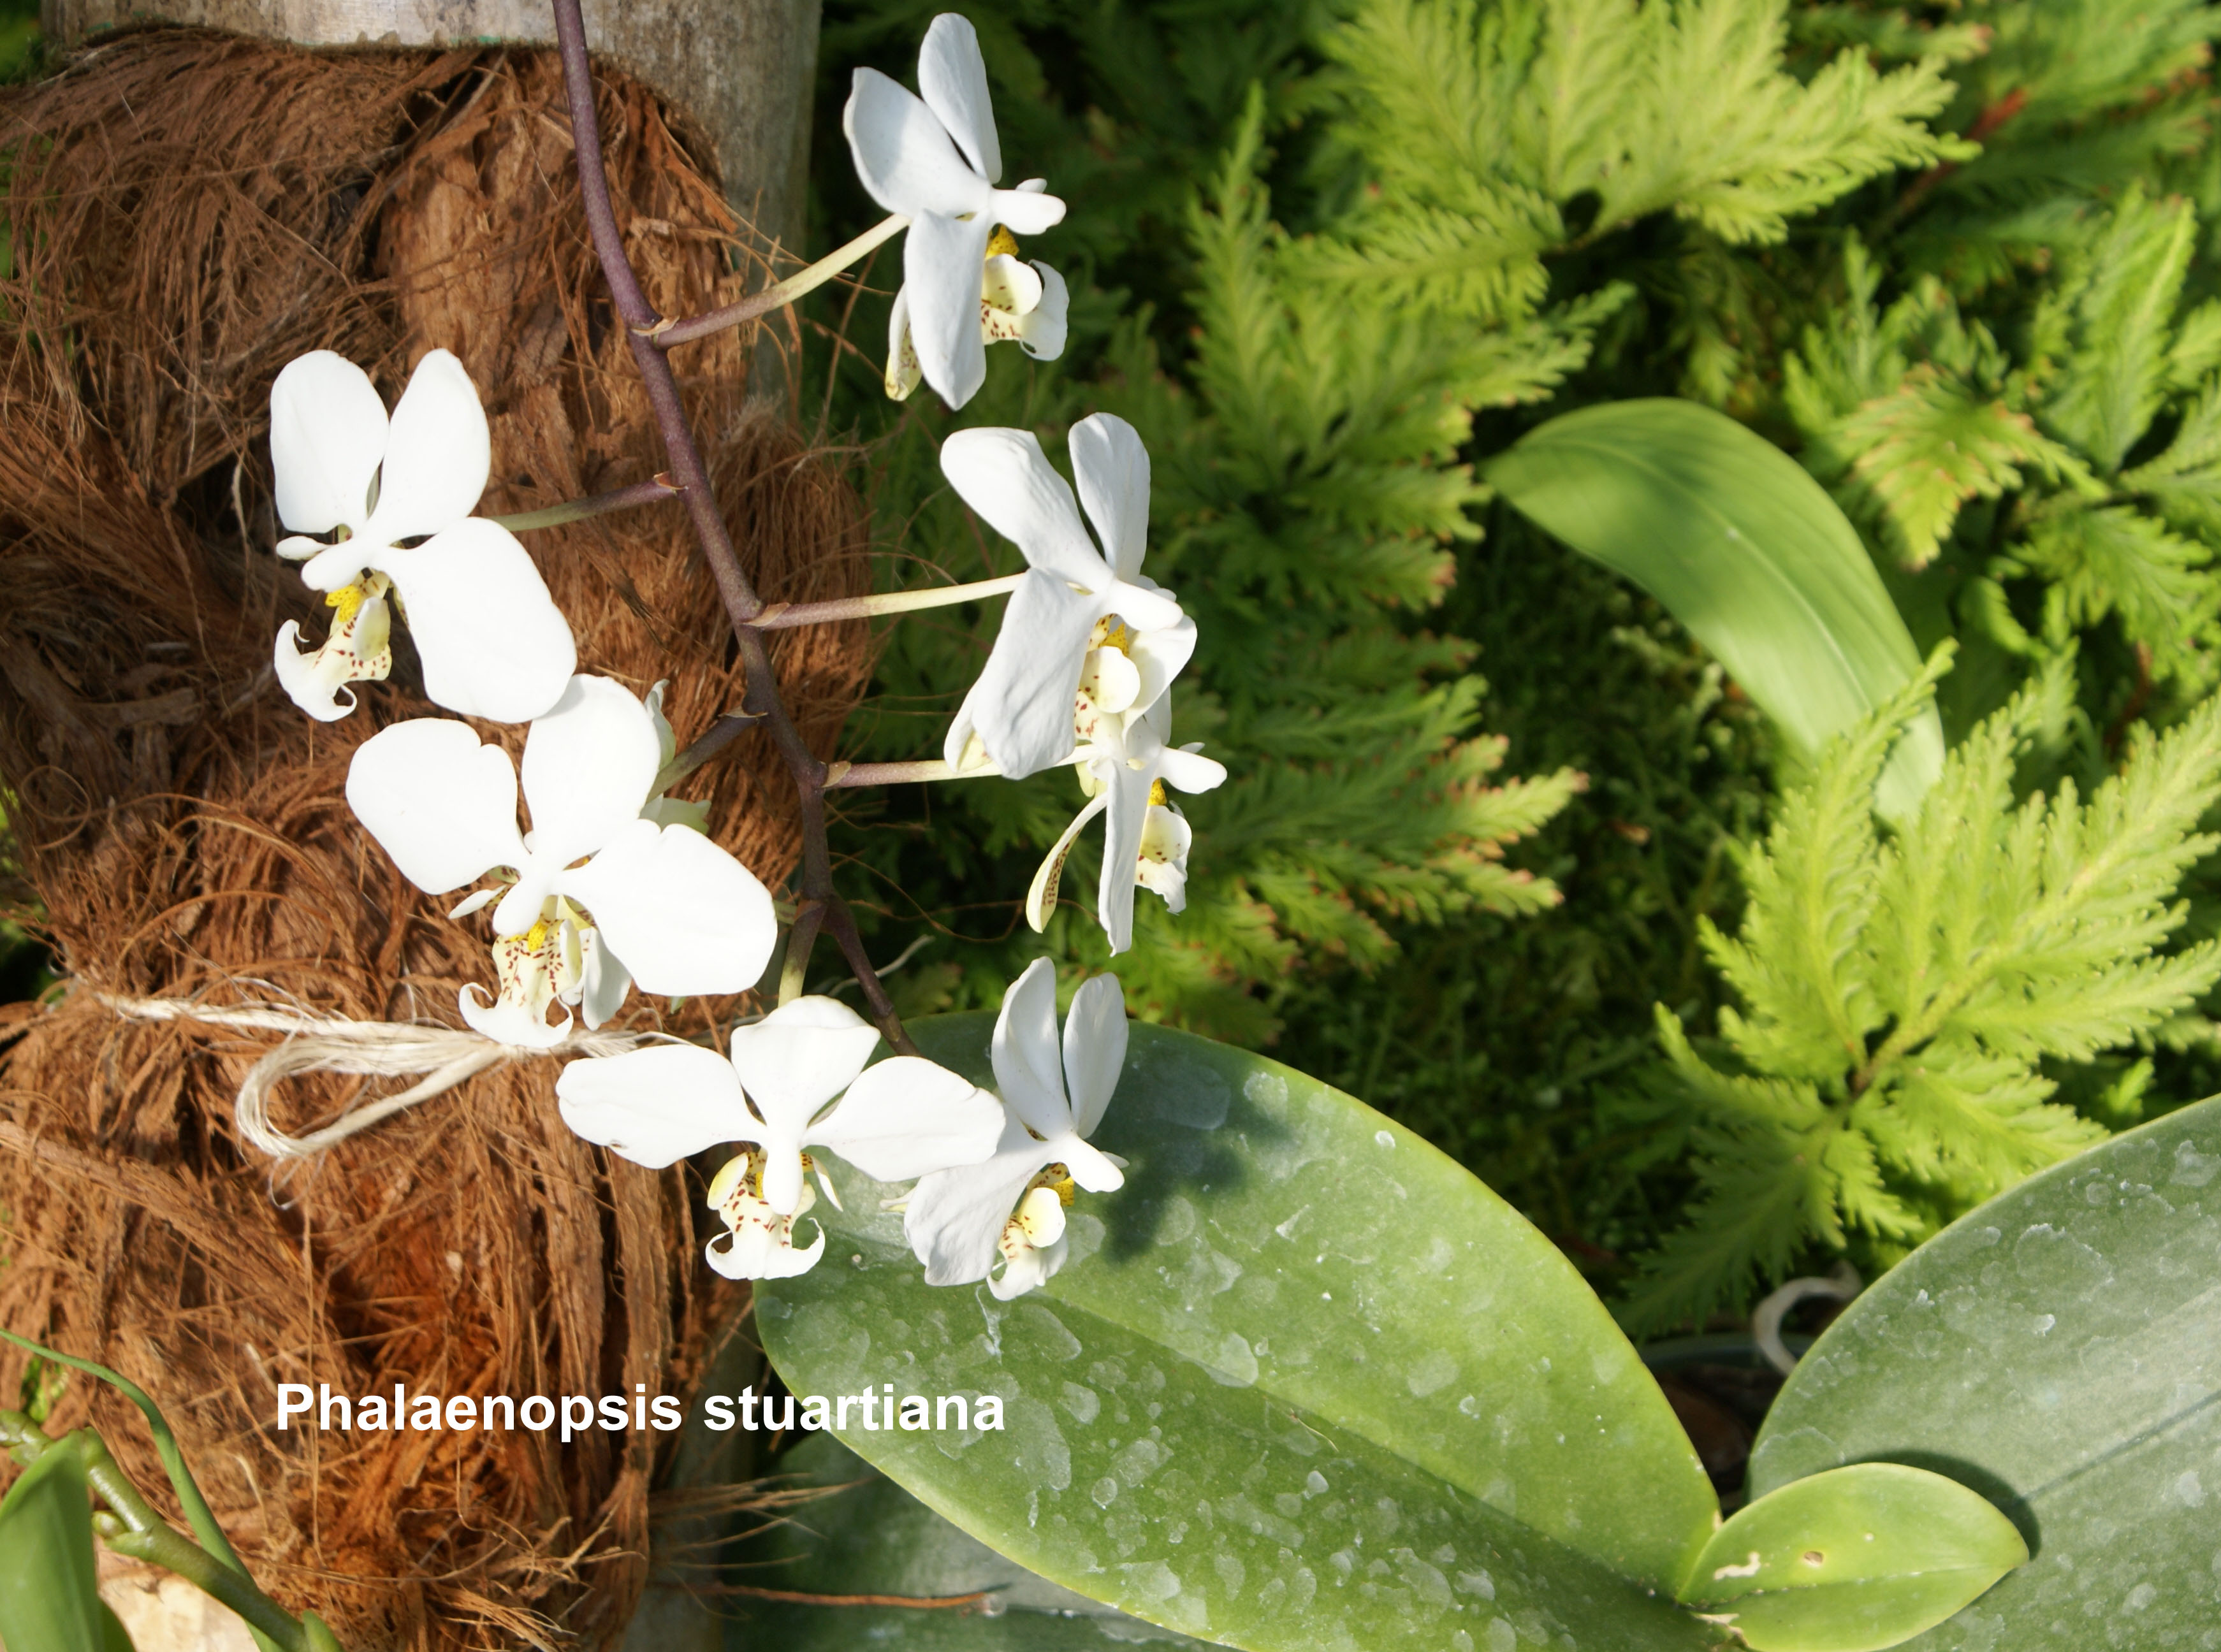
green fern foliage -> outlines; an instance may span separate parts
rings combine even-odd
[[[1699,1128],[1702,1193],[1692,1225],[1659,1250],[1628,1316],[1651,1328],[1744,1301],[1757,1278],[1778,1279],[1805,1252],[1861,1250],[1883,1262],[1975,1203],[2106,1134],[2104,1128],[2056,1101],[2051,1067],[2144,1040],[2221,979],[2221,947],[2210,941],[2168,950],[2187,913],[2175,889],[2192,864],[2221,842],[2197,827],[2221,796],[2221,704],[2212,702],[2163,735],[2137,730],[2118,770],[2084,798],[2071,779],[2021,799],[2014,784],[2046,696],[2035,687],[1983,723],[1950,754],[1943,775],[1901,836],[1884,836],[1872,815],[1874,789],[1887,750],[1932,692],[1946,650],[1918,684],[1828,753],[1807,783],[1786,796],[1765,840],[1746,854],[1747,916],[1733,937],[1707,925],[1704,945],[1741,1005],[1722,1009],[1718,1053],[1699,1054],[1672,1012],[1657,1011],[1670,1070]]]
[[[875,360],[895,266],[812,301],[835,372],[825,438],[868,454],[882,583],[904,586],[1011,572],[1017,557],[945,490],[935,447],[961,423],[1058,430],[1100,407],[1133,420],[1155,461],[1148,571],[1179,592],[1210,641],[1181,685],[1176,734],[1229,760],[1229,784],[1193,802],[1194,877],[1177,921],[1147,899],[1121,973],[1144,1012],[1257,1043],[1383,1104],[1454,1149],[1615,1287],[1686,1211],[1692,1223],[1658,1258],[1641,1313],[1672,1318],[1833,1249],[1876,1265],[1986,1189],[2218,1079],[2221,1048],[2194,934],[2216,932],[2211,869],[2186,869],[2221,641],[2221,103],[2210,66],[2221,8],[2199,0],[828,0],[816,173],[829,245],[876,212],[850,177],[837,116],[854,66],[904,72],[926,17],[954,6],[979,28],[1007,153],[1074,205],[1036,247],[1071,283],[1071,342],[1054,365],[991,350],[987,386],[962,413],[883,400]],[[1958,666],[1933,689],[1957,753],[1927,812],[1892,836],[1867,810],[1886,718],[1812,770],[1765,777],[1775,752],[1747,699],[1664,616],[1492,505],[1473,468],[1546,419],[1589,403],[1671,395],[1703,399],[1796,454],[1851,516],[1921,648],[1956,641]],[[843,799],[841,849],[884,892],[876,950],[933,936],[893,983],[908,1011],[979,1004],[1043,945],[1067,965],[1103,965],[1081,864],[1044,942],[1011,901],[1079,802],[1066,774]],[[894,629],[841,755],[896,760],[932,751],[999,617],[954,610]]]
[[[2186,310],[2181,297],[2199,231],[2191,203],[2131,191],[2068,242],[2055,277],[2022,320],[2020,349],[2009,350],[1934,277],[1922,277],[1886,309],[1878,305],[1876,266],[1856,241],[1844,253],[1845,303],[1805,329],[1802,348],[1785,361],[1784,404],[1806,437],[1805,462],[1903,568],[1917,571],[1936,560],[1965,523],[1977,537],[1965,550],[1993,580],[2032,578],[2055,592],[2063,623],[2084,630],[2116,617],[2127,639],[2149,651],[2152,670],[2200,687],[2213,679],[2209,629],[2221,606],[2221,587],[2207,571],[2221,483],[2221,316],[2211,303]],[[2131,468],[2128,460],[2170,430],[2165,447]],[[1980,499],[2005,504],[1974,519],[1966,508]]]
[[[1522,317],[1538,306],[1549,284],[1543,253],[1667,210],[1735,246],[1780,241],[1791,219],[1831,203],[1876,175],[1974,153],[1928,126],[1953,93],[1936,58],[1882,73],[1863,50],[1843,50],[1805,81],[1786,71],[1787,0],[1376,0],[1325,42],[1347,76],[1349,137],[1379,183],[1367,204],[1316,249],[1314,271],[1390,301],[1421,301],[1478,321]],[[1577,202],[1593,208],[1578,231],[1570,218]]]
[[[1471,649],[1448,639],[1413,636],[1398,616],[1436,606],[1452,576],[1455,545],[1479,536],[1470,511],[1485,493],[1457,455],[1470,433],[1470,406],[1538,401],[1586,359],[1593,329],[1618,301],[1610,293],[1519,328],[1448,338],[1394,307],[1352,308],[1309,280],[1262,185],[1264,103],[1253,96],[1217,176],[1190,215],[1199,326],[1192,363],[1193,410],[1140,357],[1110,401],[1142,429],[1179,435],[1157,447],[1155,512],[1175,526],[1156,541],[1171,585],[1203,593],[1196,604],[1212,635],[1234,640],[1202,668],[1240,762],[1228,785],[1189,807],[1211,860],[1178,921],[1150,910],[1148,942],[1118,966],[1140,1001],[1172,1006],[1188,971],[1268,978],[1321,951],[1370,968],[1393,953],[1388,922],[1438,923],[1467,911],[1532,912],[1557,903],[1554,885],[1504,867],[1502,845],[1537,830],[1580,784],[1572,772],[1505,781],[1502,739],[1474,735],[1482,685],[1461,672]],[[1092,947],[1095,932],[1075,923],[1063,932],[1067,945]]]

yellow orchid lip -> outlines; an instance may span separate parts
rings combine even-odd
[[[744,1143],[741,1150],[720,1167],[705,1191],[704,1205],[724,1214],[729,1226],[738,1226],[738,1211],[726,1208],[743,1200],[761,1203],[763,1175],[766,1155],[763,1148],[753,1143]],[[801,1202],[794,1214],[798,1217],[814,1205],[816,1196],[808,1180],[818,1168],[815,1157],[805,1151],[801,1155],[804,1175]]]
[[[1020,251],[1020,243],[1006,226],[998,225],[988,241],[985,254],[986,258],[1006,255],[1016,256]]]
[[[385,597],[391,589],[391,580],[381,573],[369,571],[356,580],[328,593],[323,599],[326,605],[334,609],[333,629],[335,634],[351,625],[366,601]]]
[[[1120,615],[1110,614],[1096,621],[1087,646],[1090,651],[1097,648],[1109,648],[1130,656],[1137,639],[1136,632]]]

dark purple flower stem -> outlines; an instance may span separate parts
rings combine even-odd
[[[753,623],[766,607],[741,567],[688,420],[670,362],[654,341],[664,322],[648,303],[624,248],[608,185],[579,0],[553,0],[585,210],[593,245],[648,394],[669,460],[669,472],[687,507],[699,545],[729,617],[748,683],[744,709],[762,720],[797,785],[803,842],[800,897],[823,908],[823,927],[833,935],[863,992],[874,1022],[891,1046],[904,1054],[917,1054],[866,952],[851,915],[834,891],[825,812],[826,765],[810,751],[782,699],[763,634]],[[804,947],[803,964],[814,936],[804,929],[790,936]]]

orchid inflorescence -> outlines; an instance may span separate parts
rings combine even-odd
[[[669,998],[745,992],[762,985],[788,923],[776,1009],[730,1028],[724,1053],[674,1041],[570,1061],[554,1086],[562,1117],[582,1137],[651,1168],[732,1143],[707,1192],[723,1224],[706,1258],[731,1278],[791,1276],[818,1261],[826,1236],[798,1245],[796,1226],[835,1186],[816,1154],[836,1155],[873,1180],[916,1183],[892,1208],[932,1284],[987,1283],[1005,1298],[1036,1287],[1062,1266],[1075,1192],[1118,1188],[1122,1164],[1090,1143],[1125,1063],[1124,996],[1112,974],[1079,986],[1059,1041],[1055,973],[1039,959],[1008,989],[992,1041],[996,1094],[916,1054],[827,879],[823,792],[874,779],[1021,778],[1070,765],[1085,799],[1027,892],[1029,923],[1045,929],[1068,852],[1091,819],[1106,822],[1097,912],[1114,954],[1130,948],[1137,887],[1182,910],[1192,832],[1170,795],[1217,786],[1225,768],[1171,740],[1170,686],[1194,653],[1197,627],[1173,595],[1145,575],[1150,459],[1130,424],[1098,411],[1069,432],[1077,497],[1031,431],[979,427],[948,437],[941,464],[962,500],[1023,554],[1025,573],[982,585],[766,610],[732,554],[676,395],[657,414],[673,463],[660,483],[537,514],[520,529],[654,498],[684,497],[727,604],[749,681],[748,707],[792,769],[804,803],[804,873],[785,913],[760,879],[709,836],[706,807],[666,795],[691,767],[662,710],[663,696],[579,670],[573,632],[510,525],[475,513],[491,474],[491,432],[475,386],[455,355],[429,351],[390,413],[364,370],[328,350],[292,360],[272,386],[272,453],[283,555],[334,610],[324,642],[311,649],[291,621],[275,640],[274,675],[303,711],[331,723],[360,709],[358,685],[387,679],[397,622],[413,640],[427,698],[461,717],[529,725],[520,761],[455,718],[413,718],[382,728],[355,751],[346,791],[351,808],[406,879],[489,923],[494,986],[464,986],[457,1009],[470,1029],[502,1045],[549,1053],[616,1017],[632,989]],[[961,16],[935,17],[921,50],[917,95],[873,69],[857,72],[843,124],[863,186],[892,216],[819,263],[729,310],[675,322],[650,311],[617,238],[602,172],[577,0],[556,3],[589,227],[643,375],[669,380],[664,351],[796,298],[901,233],[904,276],[891,316],[885,388],[899,400],[924,383],[955,410],[982,386],[988,343],[1013,341],[1036,360],[1057,358],[1066,341],[1067,285],[1054,267],[1023,257],[1017,239],[1054,228],[1067,210],[1038,178],[1008,188],[977,34]],[[940,762],[829,767],[801,744],[770,672],[764,630],[1004,595],[1010,599],[988,661],[950,724]],[[873,1015],[803,990],[808,952],[822,929],[841,943]]]

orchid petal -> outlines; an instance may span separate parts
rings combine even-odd
[[[280,540],[274,548],[275,554],[286,560],[311,560],[331,548],[316,538],[303,535],[293,535]]]
[[[990,1292],[999,1300],[1010,1301],[1040,1286],[1061,1268],[1068,1253],[1068,1241],[1060,1236],[1047,1247],[1030,1247],[1007,1259],[1002,1273],[988,1278]]]
[[[271,389],[271,439],[276,514],[285,526],[302,534],[323,534],[342,525],[360,529],[368,517],[367,493],[388,443],[388,418],[383,401],[364,370],[335,353],[320,349],[298,357],[279,372]]]
[[[1055,1186],[1045,1184],[1029,1188],[1021,1198],[1012,1217],[1012,1224],[1033,1250],[1039,1252],[1050,1250],[1065,1236],[1067,1223],[1062,1196]]]
[[[911,344],[924,379],[952,409],[963,407],[984,383],[985,360],[980,323],[984,259],[992,226],[984,216],[964,221],[931,211],[914,217],[904,242],[904,286],[908,297]]]
[[[984,63],[973,24],[960,14],[944,13],[934,18],[921,47],[918,73],[920,92],[924,102],[962,152],[973,171],[991,185],[999,180],[1003,166]]]
[[[516,779],[507,753],[484,744],[466,724],[447,719],[416,719],[387,727],[359,747],[351,760],[346,792],[353,812],[408,879],[429,894],[442,894],[472,883],[494,867],[520,867],[529,859],[516,824]]]
[[[1106,973],[1091,978],[1079,987],[1068,1011],[1063,1034],[1063,1063],[1076,1134],[1085,1138],[1092,1135],[1123,1074],[1129,1038],[1122,986],[1117,976]]]
[[[371,564],[391,576],[399,590],[422,663],[427,695],[436,703],[462,714],[508,723],[528,722],[548,710],[560,699],[576,666],[576,648],[569,627],[527,552],[509,530],[485,518],[466,518],[415,548],[378,551]]]
[[[1058,1046],[1055,975],[1048,959],[1036,959],[1004,993],[992,1040],[992,1061],[1003,1099],[1014,1114],[1039,1136],[1048,1139],[1069,1133],[1073,1128],[1071,1111],[1066,1098]]]
[[[1054,469],[1033,432],[992,427],[966,429],[949,436],[942,446],[942,472],[970,507],[1000,534],[1017,544],[1029,563],[1092,592],[1108,590],[1115,575],[1086,535],[1069,485]]]
[[[1124,1179],[1117,1161],[1073,1135],[1068,1134],[1045,1145],[1052,1151],[1052,1160],[1064,1163],[1075,1183],[1083,1189],[1098,1192],[1113,1192],[1123,1186]]]
[[[630,973],[607,945],[597,929],[588,928],[582,937],[580,1013],[588,1029],[597,1029],[609,1021],[621,1007],[632,986]]]
[[[1044,287],[1038,267],[1006,253],[987,256],[982,270],[982,303],[1015,320],[1033,311],[1042,300]]]
[[[979,691],[976,681],[959,709],[944,739],[943,758],[952,770],[963,773],[985,753],[985,742],[978,735],[974,703]]]
[[[790,1217],[799,1213],[806,1187],[803,1153],[798,1132],[789,1137],[782,1123],[755,1126],[760,1135],[772,1138],[762,1142],[765,1155],[762,1172],[762,1202],[778,1215]]]
[[[1102,715],[1117,715],[1136,705],[1142,686],[1142,673],[1136,660],[1119,648],[1106,647],[1091,651],[1084,666],[1078,693],[1092,702],[1095,711]]]
[[[884,385],[887,397],[898,401],[906,400],[923,378],[911,337],[907,285],[898,289],[889,317],[889,339]]]
[[[731,1280],[755,1280],[791,1277],[806,1273],[815,1266],[824,1250],[827,1235],[820,1225],[816,1241],[806,1249],[796,1249],[791,1243],[791,1225],[785,1217],[777,1219],[785,1232],[758,1222],[714,1237],[705,1247],[705,1259],[713,1270]]]
[[[1229,773],[1223,764],[1195,753],[1179,749],[1167,750],[1160,760],[1159,773],[1167,785],[1186,793],[1194,794],[1215,789],[1225,780]]]
[[[669,765],[677,755],[678,747],[675,732],[664,709],[670,679],[657,680],[641,702],[656,732],[659,768]]]
[[[995,1156],[980,1164],[937,1172],[923,1177],[907,1199],[904,1230],[930,1286],[946,1286],[985,1280],[998,1254],[998,1244],[1017,1203],[1035,1174],[1054,1160],[1054,1155],[1029,1133],[1023,1123],[1014,1113],[1007,1117]]]
[[[1140,679],[1130,709],[1144,710],[1156,704],[1192,657],[1197,642],[1197,627],[1192,618],[1185,616],[1175,624],[1140,634],[1132,648],[1132,658]]]
[[[1174,597],[1147,579],[1129,580],[1122,579],[1113,585],[1103,600],[1110,611],[1116,612],[1138,632],[1149,633],[1175,626],[1185,616]]]
[[[869,1177],[882,1182],[906,1180],[941,1170],[984,1162],[995,1153],[1004,1128],[1004,1110],[994,1096],[957,1074],[921,1057],[895,1056],[867,1069],[850,1086],[836,1108],[808,1132],[808,1140],[833,1150]]]
[[[1021,235],[1036,235],[1059,224],[1066,216],[1067,203],[1060,198],[1043,192],[1044,180],[1034,179],[1012,190],[994,190],[985,215]]]
[[[527,1006],[504,998],[491,998],[482,1006],[477,1000],[483,989],[473,982],[461,988],[458,995],[459,1011],[467,1024],[483,1036],[504,1045],[529,1049],[546,1049],[561,1042],[569,1034],[573,1018],[566,1012],[553,1026],[537,1018]]]
[[[676,1043],[567,1063],[557,1078],[555,1087],[561,1117],[574,1133],[643,1167],[661,1168],[718,1143],[757,1140],[761,1129],[748,1113],[730,1064],[713,1050]]]
[[[496,886],[476,891],[447,911],[448,918],[458,920],[473,915],[500,898],[504,892],[501,887]]]
[[[730,1061],[748,1094],[766,1118],[788,1129],[799,1145],[816,1114],[857,1079],[879,1041],[879,1030],[835,998],[809,995],[777,1007],[760,1023],[735,1029],[730,1039]]]
[[[328,593],[357,581],[372,563],[379,548],[372,542],[358,536],[330,547],[318,546],[301,569],[302,579],[312,589]]]
[[[1023,348],[1034,359],[1046,360],[1055,360],[1062,354],[1067,339],[1069,301],[1067,287],[1062,276],[1052,266],[1036,260],[1031,265],[1041,281],[1043,291],[1039,303],[1024,316],[1018,337]]]
[[[935,214],[946,217],[979,214],[982,247],[990,226],[984,213],[997,197],[992,185],[968,166],[936,115],[918,97],[877,70],[857,69],[841,120],[860,179],[874,199],[890,212],[907,215]]]
[[[1138,860],[1152,784],[1148,773],[1122,766],[1113,772],[1109,789],[1110,798],[1098,885],[1098,920],[1105,931],[1113,955],[1130,948]]]
[[[1121,579],[1132,580],[1139,573],[1146,548],[1150,488],[1149,456],[1132,425],[1114,415],[1098,412],[1073,425],[1067,438],[1079,497],[1102,544],[1105,557]]]
[[[741,992],[755,985],[769,960],[777,935],[773,898],[756,878],[728,853],[696,831],[636,820],[627,824],[586,866],[558,873],[549,886],[590,910],[605,942],[646,994],[685,996]]]
[[[459,359],[445,349],[434,349],[420,361],[392,415],[379,481],[379,504],[363,533],[374,542],[387,546],[406,538],[441,533],[471,515],[485,490],[491,465],[488,422],[475,387]]]
[[[532,829],[535,858],[558,868],[599,849],[638,817],[661,764],[660,744],[653,715],[624,685],[605,677],[581,674],[572,676],[560,698],[531,723],[519,767]]]
[[[1136,883],[1162,897],[1169,910],[1176,915],[1185,910],[1188,859],[1192,840],[1192,829],[1179,813],[1168,807],[1151,806],[1142,836]]]
[[[964,703],[963,711],[1002,773],[1019,779],[1069,760],[1073,753],[1074,700],[1098,604],[1052,573],[1032,569],[1011,596],[986,666]]]
[[[1046,855],[1029,887],[1025,910],[1029,923],[1036,933],[1043,931],[1055,904],[1064,865],[1076,840],[1087,823],[1108,806],[1108,794],[1098,794],[1075,817]]]
[[[302,650],[299,624],[289,620],[283,624],[274,644],[272,666],[281,685],[297,707],[320,722],[335,722],[347,716],[357,705],[356,697],[348,691],[344,704],[337,698],[344,685],[318,668],[322,660],[322,649]]]

